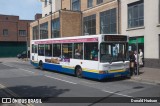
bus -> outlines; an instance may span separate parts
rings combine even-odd
[[[78,77],[84,77],[93,79],[102,80],[107,78],[122,77],[128,77],[130,76],[128,52],[128,36],[124,35],[113,35],[101,34],[99,35],[94,35],[80,36],[74,37],[56,38],[48,39],[36,40],[32,40],[31,43],[31,54],[30,58],[31,64],[37,68],[55,71],[62,73],[70,74],[74,75]]]

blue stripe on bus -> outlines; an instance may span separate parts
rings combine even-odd
[[[130,75],[130,73],[128,69],[127,71],[123,72],[116,73],[112,73],[100,74],[96,73],[88,72],[83,71],[83,76],[89,78],[96,79],[100,80],[109,78],[113,78],[117,76],[118,77],[123,76],[121,77],[125,76],[123,77]]]
[[[109,73],[103,74],[88,72],[84,71],[82,73],[83,77],[94,79],[102,80],[103,79],[109,78],[113,78],[117,76],[117,77],[120,76],[128,76],[130,73],[130,71],[128,70],[124,72],[113,73]],[[60,72],[74,75],[75,74],[74,69],[65,68],[60,65],[56,64],[53,64],[43,63],[43,68],[46,69],[58,72]],[[31,61],[31,63],[33,66],[38,67],[38,63],[35,63]]]
[[[35,67],[38,68],[39,67],[38,63],[36,63],[32,61],[29,62]]]
[[[43,68],[46,69],[55,71],[69,74],[74,74],[74,69],[63,68],[61,65],[53,64],[51,64],[43,63]]]

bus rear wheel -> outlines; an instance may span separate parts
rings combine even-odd
[[[42,71],[43,69],[43,62],[41,60],[39,63],[39,67]]]
[[[76,70],[76,75],[78,78],[82,78],[82,68],[80,67],[76,67],[75,72]]]

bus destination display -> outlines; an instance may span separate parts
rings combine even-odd
[[[127,41],[127,36],[115,35],[105,35],[104,37],[104,41]]]

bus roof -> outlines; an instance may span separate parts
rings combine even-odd
[[[123,36],[127,36],[128,35],[114,34],[99,34],[97,35],[91,35],[79,36],[67,37],[57,38],[43,39],[35,40],[31,40],[31,42],[33,45],[36,41],[36,44],[43,44],[58,43],[63,43],[78,42],[98,42],[98,41],[99,36],[100,38],[105,35],[112,36],[119,35]]]

